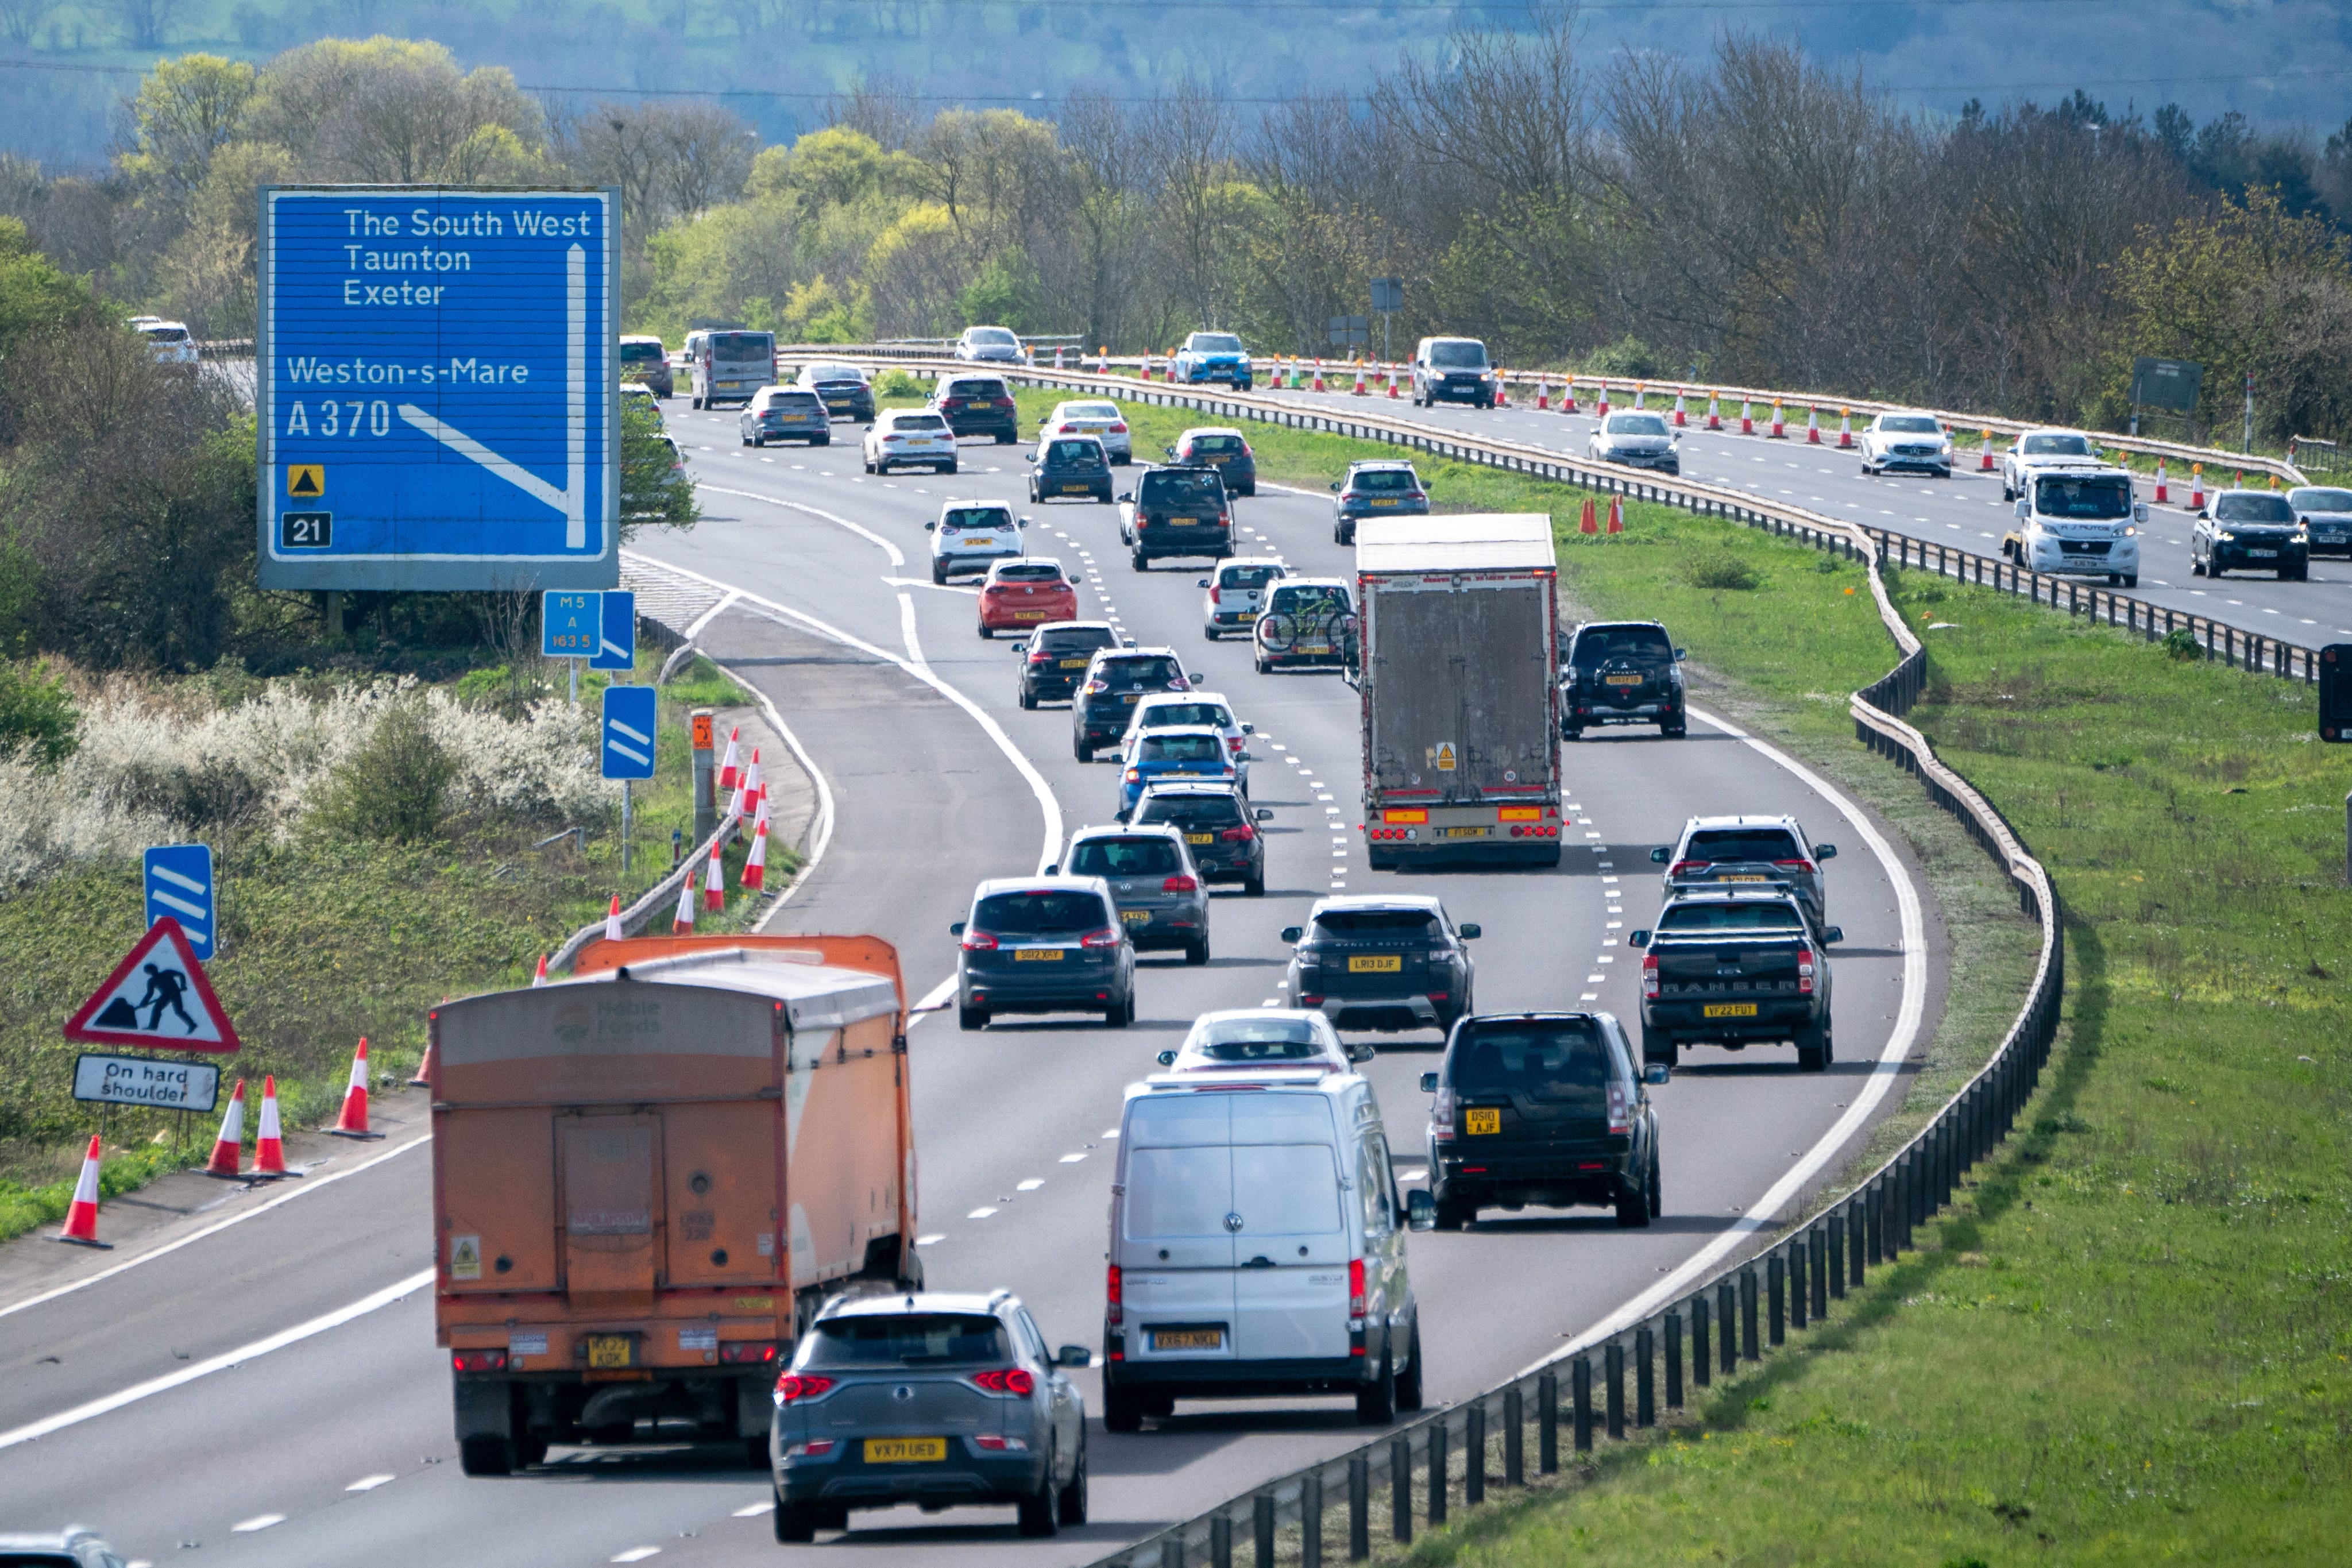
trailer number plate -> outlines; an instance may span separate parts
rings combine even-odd
[[[1439,829],[1436,836],[1446,838],[1468,838],[1488,837],[1491,829],[1482,826],[1445,827]]]
[[[1703,1008],[1703,1016],[1708,1018],[1751,1017],[1758,1016],[1758,1005],[1753,1003],[1707,1004]]]
[[[625,1369],[633,1364],[633,1339],[627,1335],[591,1335],[587,1337],[588,1366],[593,1370]]]
[[[1465,1110],[1465,1131],[1472,1135],[1498,1134],[1500,1131],[1499,1108],[1472,1108]]]

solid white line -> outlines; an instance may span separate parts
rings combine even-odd
[[[393,1474],[380,1473],[362,1478],[346,1487],[345,1491],[364,1493],[389,1483],[397,1479]]]
[[[281,1513],[269,1513],[254,1517],[232,1525],[232,1532],[246,1533],[265,1530],[283,1521],[287,1516]]]
[[[0,1450],[37,1439],[226,1368],[236,1366],[351,1321],[432,1285],[436,1269],[428,1268],[345,1306],[237,1348],[42,1419],[0,1434]]]
[[[249,1209],[226,1217],[181,1237],[124,1259],[93,1274],[0,1308],[2,1318],[77,1291],[218,1233],[305,1195],[309,1195],[428,1142],[430,1132],[382,1152],[341,1171],[308,1178]]]
[[[875,543],[886,552],[893,567],[903,567],[907,562],[903,552],[887,537],[839,515],[803,503],[713,485],[698,479],[697,488],[803,512],[844,528]],[[715,587],[727,585],[712,583]]]

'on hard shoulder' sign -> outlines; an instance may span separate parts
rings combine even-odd
[[[373,590],[607,588],[617,584],[619,195],[613,188],[509,190],[423,186],[266,187],[260,193],[256,391],[259,469],[259,583],[266,588]]]

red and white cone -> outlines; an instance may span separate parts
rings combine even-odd
[[[718,836],[714,834],[707,864],[703,904],[706,910],[716,911],[723,910],[725,902],[725,884],[721,846]]]
[[[543,985],[547,979],[548,955],[543,952],[538,960],[532,983],[533,987]]]
[[[208,1175],[234,1179],[241,1177],[242,1142],[246,1092],[244,1079],[236,1082],[224,1117],[211,1157],[203,1173]]]
[[[1782,405],[1776,400],[1773,405],[1769,435],[1770,438],[1780,439],[1786,437],[1784,415]]]
[[[1386,396],[1393,402],[1399,398],[1399,377],[1392,372],[1386,374]]]
[[[1841,427],[1838,444],[1840,450],[1851,450],[1853,445],[1851,425],[1851,408],[1841,408]]]
[[[1706,428],[1711,431],[1720,431],[1722,427],[1719,406],[1719,394],[1710,391],[1706,421]]]
[[[1316,361],[1312,380],[1311,390],[1318,394],[1326,391],[1324,380],[1322,361],[1318,356]]]
[[[1495,407],[1510,407],[1510,400],[1508,391],[1508,371],[1502,371],[1497,374]]]
[[[1610,411],[1610,390],[1605,381],[1599,387],[1596,396],[1595,418],[1605,419]]]
[[[1821,440],[1817,406],[1809,405],[1806,442],[1810,445],[1819,445]]]
[[[363,1036],[358,1042],[345,1097],[337,1123],[325,1131],[331,1135],[358,1139],[375,1139],[383,1136],[369,1129],[368,1043]]]
[[[1674,406],[1674,425],[1678,427],[1685,427],[1687,423],[1685,390],[1678,387]]]
[[[64,1225],[56,1240],[101,1249],[110,1249],[111,1245],[98,1239],[97,1228],[101,1148],[100,1137],[92,1135]]]
[[[1056,345],[1055,352],[1055,356],[1052,369],[1058,371],[1064,370],[1064,351],[1061,345]]]
[[[289,1174],[284,1157],[279,1110],[274,1086],[274,1074],[265,1077],[257,1136],[256,1158],[251,1174],[258,1178],[281,1178]],[[431,1054],[429,1048],[426,1060],[429,1065]]]
[[[1634,407],[1637,411],[1646,409],[1646,384],[1637,384],[1635,390]]]
[[[754,813],[765,799],[765,786],[759,749],[754,747],[745,778],[746,804]]]
[[[1572,377],[1565,384],[1559,411],[1566,416],[1575,416],[1579,411],[1579,407],[1574,381]]]
[[[2160,505],[2168,502],[2168,491],[2164,458],[2159,457],[2156,469],[2154,497],[2155,501]]]
[[[748,889],[758,891],[763,889],[765,862],[768,840],[768,822],[763,814],[756,826],[752,843],[740,878],[741,885]]]
[[[421,1058],[415,1075],[408,1080],[409,1087],[432,1087],[437,1056],[437,1042],[428,1034],[426,1049]],[[276,1121],[267,1120],[276,1115],[274,1109],[265,1110],[265,1119],[268,1125],[274,1127]]]
[[[1622,498],[1618,496],[1612,496],[1606,532],[1612,535],[1622,534],[1623,531]]]
[[[1991,473],[1996,468],[1994,454],[1993,433],[1988,428],[1981,433],[1981,453],[1979,471]]]
[[[1537,411],[1549,411],[1549,380],[1547,375],[1539,378],[1536,405]]]
[[[1363,364],[1360,362],[1356,367],[1352,395],[1359,396],[1368,395],[1366,372]]]
[[[730,790],[737,786],[740,774],[738,742],[740,726],[731,727],[729,739],[720,767],[717,787],[721,790]]]
[[[2192,510],[2203,511],[2206,502],[2200,464],[2193,464],[2189,506]]]
[[[604,932],[605,940],[615,941],[624,940],[625,935],[621,914],[621,903],[616,893],[612,896]]]
[[[1595,501],[1588,497],[1582,503],[1580,523],[1580,532],[1589,536],[1597,536],[1599,532],[1598,514]]]
[[[1740,416],[1740,433],[1744,436],[1752,436],[1754,432],[1751,404],[1749,399],[1743,397]]]
[[[695,920],[695,889],[693,879],[689,876],[682,882],[677,908],[674,915],[673,934],[688,935],[693,933]]]

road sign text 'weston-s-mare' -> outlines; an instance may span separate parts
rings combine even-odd
[[[617,583],[619,195],[613,189],[507,190],[416,186],[265,187],[260,191],[260,310],[255,355],[259,464],[259,584],[279,589],[428,590],[605,588]]]

